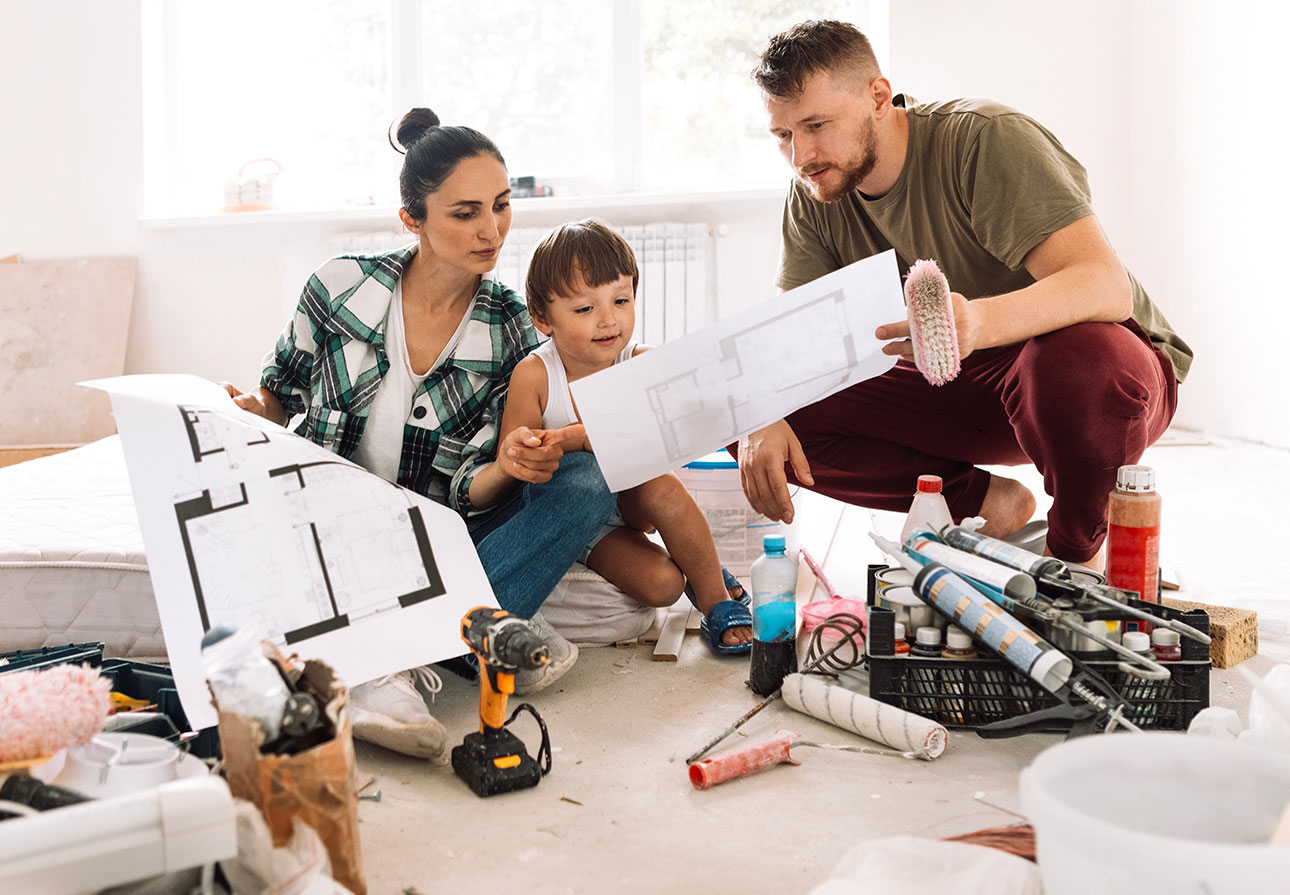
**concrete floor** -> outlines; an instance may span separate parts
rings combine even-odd
[[[945,755],[932,762],[797,747],[792,752],[802,765],[779,767],[699,792],[689,784],[684,759],[758,702],[745,685],[747,658],[715,658],[695,635],[687,637],[677,663],[652,662],[649,647],[585,649],[577,665],[551,690],[527,698],[546,719],[554,749],[553,771],[534,789],[480,800],[445,766],[434,766],[359,742],[359,778],[382,799],[360,803],[364,862],[370,893],[457,892],[519,887],[533,893],[650,892],[807,892],[827,878],[843,853],[859,842],[895,834],[937,838],[1010,823],[1016,819],[973,798],[1019,812],[1018,774],[1040,751],[1062,740],[1053,733],[986,742],[970,732],[952,731]],[[1172,432],[1141,461],[1156,468],[1165,505],[1161,552],[1167,575],[1182,584],[1178,598],[1260,609],[1264,622],[1261,654],[1245,665],[1261,675],[1276,661],[1290,660],[1290,603],[1274,548],[1242,553],[1245,537],[1256,531],[1261,546],[1289,543],[1290,451]],[[866,563],[878,560],[865,534],[872,524],[894,535],[901,518],[849,508],[842,508],[811,494],[799,498],[803,543],[819,559],[840,593],[862,593]],[[722,747],[764,739],[783,726],[817,742],[856,745],[866,741],[776,703],[757,716]],[[455,742],[477,726],[477,687],[445,673],[444,688],[431,708]],[[1236,669],[1211,672],[1211,701],[1246,713],[1250,687]],[[524,715],[512,728],[536,752],[538,727]],[[1012,470],[1041,496],[1041,513],[1048,504],[1034,470]]]

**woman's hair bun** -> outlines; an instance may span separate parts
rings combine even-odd
[[[402,117],[398,124],[393,137],[390,141],[393,147],[404,154],[431,129],[439,126],[440,120],[434,112],[427,108],[413,108]]]

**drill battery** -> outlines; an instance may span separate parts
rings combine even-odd
[[[538,762],[529,755],[522,741],[505,728],[489,729],[485,731],[468,734],[462,744],[452,748],[451,763],[455,772],[480,797],[529,788],[537,785],[542,775]]]

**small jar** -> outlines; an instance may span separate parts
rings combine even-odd
[[[1134,630],[1125,632],[1122,636],[1122,645],[1126,648],[1135,653],[1151,656],[1151,641],[1149,635],[1143,632]]]
[[[905,625],[898,622],[894,624],[894,644],[893,655],[907,655],[910,651],[910,646],[906,639]]]
[[[971,637],[968,633],[958,626],[951,626],[946,633],[946,647],[941,653],[942,658],[962,660],[976,659],[978,655]]]
[[[910,652],[912,656],[927,658],[939,658],[942,652],[941,633],[939,628],[930,625],[917,628],[915,638],[915,642],[912,646]]]
[[[1150,638],[1152,654],[1158,662],[1182,661],[1182,652],[1179,634],[1173,630],[1156,626],[1151,632]]]

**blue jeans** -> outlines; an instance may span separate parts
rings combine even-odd
[[[482,564],[500,606],[518,617],[531,618],[616,508],[616,496],[609,491],[593,454],[584,452],[565,454],[552,480],[541,484],[526,483],[515,497],[492,512],[466,521]]]

